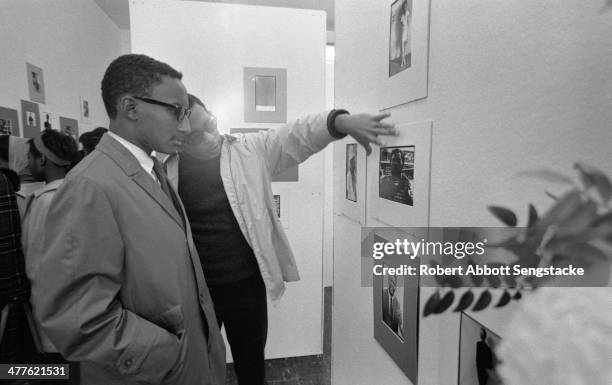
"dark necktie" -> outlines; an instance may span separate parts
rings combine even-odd
[[[161,187],[163,191],[167,196],[173,204],[178,214],[182,219],[182,211],[175,195],[171,190],[168,181],[166,174],[161,163],[157,158],[153,156],[152,158],[153,162],[153,169],[160,183]]]

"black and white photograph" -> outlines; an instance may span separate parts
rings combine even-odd
[[[501,342],[501,337],[466,313],[461,312],[460,329],[459,366],[459,378],[458,385],[502,385],[496,373],[496,367],[499,362],[495,351]]]
[[[62,132],[71,136],[77,141],[79,136],[79,131],[78,120],[61,116],[59,118],[59,126],[60,124],[59,130]]]
[[[39,104],[24,100],[21,100],[22,115],[23,129],[23,136],[26,138],[32,138],[36,136],[41,130],[41,122],[40,115]]]
[[[346,199],[357,203],[357,143],[352,144],[347,144],[346,147]]]
[[[403,0],[0,0],[0,324],[0,382],[64,385],[502,385],[612,385],[611,290],[612,257],[612,0],[449,1]],[[63,364],[71,370],[63,379],[7,378],[6,371],[20,364]]]
[[[402,341],[404,341],[403,322],[403,317],[404,316],[403,307],[404,303],[403,298],[404,291],[403,276],[387,275],[383,275],[382,298],[382,319],[386,326]],[[390,267],[387,265],[383,264],[383,267]]]
[[[17,110],[0,106],[0,135],[12,135],[19,136],[18,114]]]
[[[278,218],[282,217],[281,216],[281,196],[277,194],[275,194],[274,196],[273,194],[274,202],[274,206],[275,212]]]
[[[411,45],[412,7],[412,0],[397,0],[391,4],[390,21],[389,54],[389,78],[404,70],[411,67],[411,60],[412,56],[411,49]]]
[[[42,69],[30,63],[26,63],[26,68],[28,84],[29,96],[30,100],[34,102],[41,103],[45,104],[45,89],[43,73]]]
[[[410,206],[414,206],[414,172],[415,146],[400,146],[396,147],[382,147],[380,150],[379,175],[379,197],[385,199]]]
[[[90,104],[89,100],[82,97],[80,99],[80,103],[81,121],[87,123],[91,121],[91,117]]]

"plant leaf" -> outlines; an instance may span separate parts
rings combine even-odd
[[[527,226],[529,227],[533,227],[535,223],[536,223],[538,219],[538,215],[537,211],[533,205],[531,204],[529,204],[528,215],[528,222]]]
[[[436,290],[436,292],[430,296],[430,297],[427,301],[424,307],[423,313],[423,317],[426,317],[434,312],[440,302],[440,295],[438,290]]]
[[[458,304],[453,311],[455,312],[459,312],[464,310],[468,308],[473,302],[475,297],[472,291],[468,289],[461,297]]]
[[[508,291],[506,290],[504,290],[504,291],[498,302],[495,307],[497,307],[497,308],[505,306],[511,301],[511,297]]]
[[[596,189],[604,201],[605,202],[609,201],[612,196],[612,184],[604,172],[594,167],[576,162],[575,167],[579,172],[581,180],[584,186],[588,189],[592,187]]]
[[[530,170],[518,172],[516,175],[518,177],[524,177],[533,178],[545,181],[545,182],[557,184],[565,186],[575,186],[575,182],[569,177],[565,175],[555,171],[546,169],[538,169],[536,170]]]
[[[512,227],[516,226],[517,222],[517,218],[514,212],[506,208],[498,206],[488,206],[489,211],[494,215],[501,221],[508,226]]]
[[[439,314],[445,311],[451,306],[454,301],[455,297],[454,292],[451,290],[445,294],[442,298],[433,312],[435,314]]]
[[[472,309],[474,311],[479,311],[484,309],[490,304],[492,297],[491,292],[490,294],[489,290],[485,290],[480,296],[478,300]]]

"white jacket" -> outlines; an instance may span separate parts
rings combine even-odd
[[[304,161],[327,146],[331,142],[343,136],[337,133],[335,137],[331,135],[327,125],[328,113],[325,112],[296,120],[278,129],[234,136],[226,135],[221,148],[220,169],[223,185],[233,212],[244,236],[254,253],[270,299],[276,301],[282,296],[285,287],[284,282],[296,281],[300,279],[294,256],[280,221],[275,212],[271,181],[271,175],[277,174]],[[166,163],[168,176],[174,187],[178,187],[178,157],[170,157]]]

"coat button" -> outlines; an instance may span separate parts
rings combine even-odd
[[[131,358],[129,358],[124,362],[124,366],[129,367],[133,364],[133,362]]]

